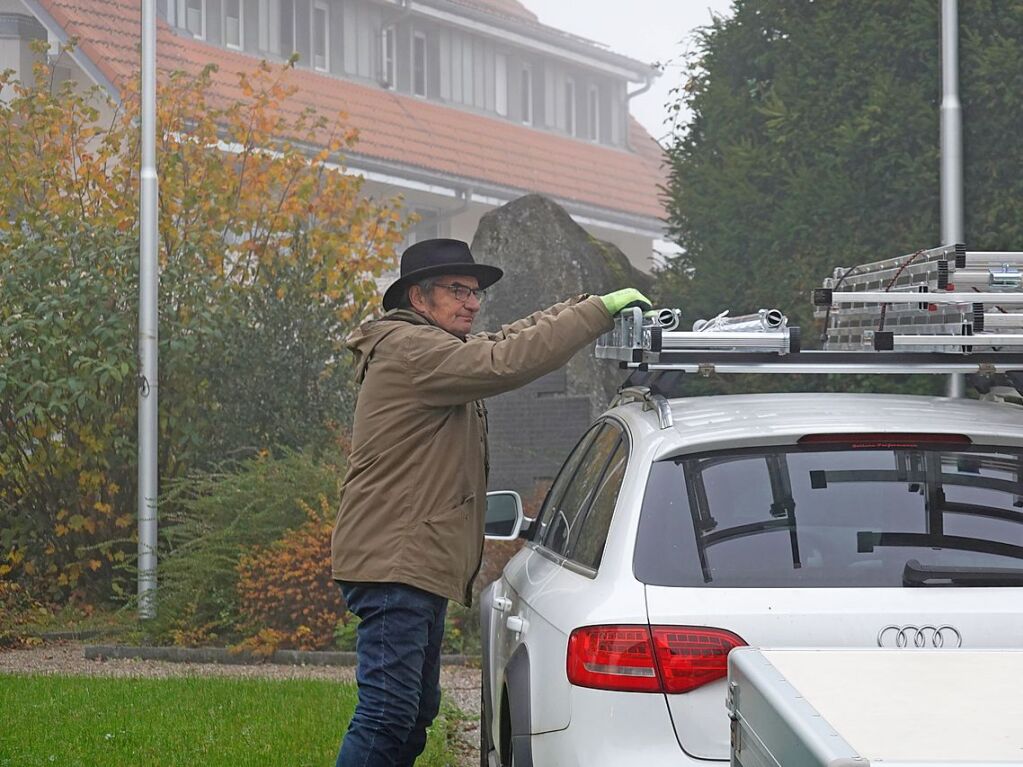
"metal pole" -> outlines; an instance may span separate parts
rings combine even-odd
[[[958,27],[958,13],[957,0],[941,0],[941,34],[942,100],[940,110],[941,184],[941,242],[946,245],[964,243],[963,205],[963,167],[962,112],[959,96]],[[965,378],[961,375],[950,375],[947,384],[947,396],[960,398],[965,395]]]
[[[158,403],[157,398],[158,364],[158,287],[157,228],[158,180],[155,155],[156,125],[156,0],[142,0],[141,55],[141,135],[140,216],[139,327],[138,466],[138,612],[140,619],[150,619],[156,616],[155,598],[157,579],[157,495],[158,491],[157,458]]]

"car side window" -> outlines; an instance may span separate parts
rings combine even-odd
[[[616,447],[607,464],[606,468],[594,493],[593,499],[580,524],[577,524],[577,537],[570,551],[570,558],[596,570],[600,563],[616,502],[624,479],[628,456],[628,450],[624,439],[619,439]]]
[[[564,492],[553,502],[542,544],[554,553],[567,557],[570,544],[574,542],[576,525],[581,521],[593,498],[607,463],[619,440],[618,430],[604,424],[592,441],[564,487]]]
[[[538,514],[539,529],[534,538],[545,546],[552,520],[556,516],[555,511],[559,506],[565,493],[593,440],[601,428],[599,424],[592,427],[579,441],[562,466],[551,487]]]

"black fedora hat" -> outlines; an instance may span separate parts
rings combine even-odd
[[[427,277],[444,274],[465,275],[477,278],[480,288],[486,288],[495,283],[504,275],[500,268],[476,263],[470,251],[468,244],[463,241],[443,238],[425,240],[412,245],[404,251],[401,257],[399,278],[387,288],[383,298],[383,308],[388,311],[396,308],[401,300],[403,292],[409,286]]]

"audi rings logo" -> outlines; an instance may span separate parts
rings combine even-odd
[[[911,648],[958,648],[962,646],[962,635],[956,628],[950,625],[924,625],[920,626],[910,625],[901,626],[889,625],[881,629],[877,638],[878,647]]]

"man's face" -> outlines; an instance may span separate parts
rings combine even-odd
[[[416,285],[410,291],[410,299],[414,309],[442,329],[460,338],[465,338],[470,332],[474,319],[480,308],[480,300],[470,293],[463,302],[455,296],[456,288],[479,289],[478,278],[462,275],[443,275],[435,278],[433,289],[425,296]]]

